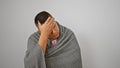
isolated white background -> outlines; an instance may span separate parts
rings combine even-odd
[[[44,10],[50,12],[55,18],[59,23],[69,28],[75,32],[73,33],[75,33],[81,48],[82,59],[83,63],[83,68],[120,68],[120,1],[118,0],[0,0],[0,68],[24,68],[24,64],[23,61],[26,49],[27,44],[27,40],[30,35],[31,34],[37,30],[37,29],[34,24],[34,18],[37,13]]]

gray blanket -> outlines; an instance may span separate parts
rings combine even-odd
[[[24,58],[24,64],[25,68],[82,68],[82,63],[81,59],[80,48],[76,38],[73,32],[69,29],[63,26],[58,23],[58,25],[60,29],[60,37],[58,39],[57,43],[54,47],[50,47],[50,39],[48,39],[47,47],[46,52],[46,54],[44,55],[42,50],[40,46],[37,42],[39,38],[40,34],[38,31],[34,33],[29,37],[28,41],[26,54]]]

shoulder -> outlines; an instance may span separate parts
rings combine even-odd
[[[60,31],[64,34],[67,34],[65,33],[70,34],[74,34],[74,32],[69,28],[60,24],[59,24],[60,23],[56,21],[57,25],[58,24]]]
[[[61,25],[62,28],[63,26],[63,33],[72,34],[74,34],[73,30],[65,26]]]
[[[34,40],[38,40],[38,39],[40,35],[41,34],[37,31],[35,32],[29,35],[31,36],[28,37],[28,41],[29,39]]]

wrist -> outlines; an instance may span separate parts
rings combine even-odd
[[[41,32],[41,36],[39,36],[45,39],[48,39],[48,36],[42,33]]]

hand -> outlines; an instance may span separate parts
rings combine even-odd
[[[41,24],[38,20],[38,29],[41,33],[41,35],[43,35],[48,38],[51,33],[54,26],[55,26],[54,19],[55,18],[48,17],[48,18],[42,26]]]

